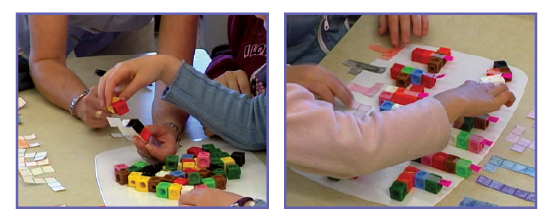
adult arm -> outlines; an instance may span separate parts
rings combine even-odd
[[[86,85],[82,81],[73,71],[69,70],[66,66],[67,35],[69,15],[29,15],[29,19],[31,47],[29,58],[31,73],[35,86],[44,97],[49,101],[62,109],[69,110],[72,100],[87,89]],[[80,107],[80,101],[75,108],[77,117],[81,118]]]
[[[158,54],[172,55],[191,64],[192,64],[196,46],[197,30],[197,26],[199,15],[163,15],[160,26],[158,48]],[[162,97],[163,92],[167,86],[162,82],[158,80],[155,84],[155,96],[152,108],[153,122],[154,124],[173,123],[177,125],[181,131],[183,131],[183,127],[189,117],[189,114],[172,104],[163,100]]]
[[[190,113],[206,126],[223,139],[235,146],[244,150],[261,150],[266,148],[267,104],[267,99],[265,94],[260,95],[253,98],[223,86],[216,81],[208,79],[205,75],[197,71],[188,64],[183,64],[180,69],[178,74],[163,97],[167,101],[174,104]]]

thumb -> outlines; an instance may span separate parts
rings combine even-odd
[[[137,91],[148,86],[150,83],[141,78],[140,79],[141,75],[145,75],[145,74],[138,72],[130,82],[129,84],[123,88],[118,96],[122,99],[127,100],[133,96]]]

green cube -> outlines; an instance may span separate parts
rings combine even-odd
[[[188,174],[188,180],[190,185],[197,185],[201,184],[202,178],[200,173],[199,172],[196,172]]]
[[[471,131],[474,127],[475,119],[471,117],[464,117],[464,122],[460,129],[467,132],[471,132]]]
[[[142,166],[141,168],[137,166],[131,166],[127,169],[131,172],[142,172],[144,171]]]
[[[227,171],[228,179],[240,179],[241,172],[241,168],[237,165],[236,164],[232,164],[227,166]]]
[[[203,151],[204,149],[206,152],[206,149],[215,149],[216,148],[214,144],[202,144]]]
[[[220,169],[224,170],[224,162],[219,159],[211,161],[211,163],[210,167],[213,169]]]
[[[220,158],[216,156],[211,154],[210,157],[210,162],[212,162],[216,160],[220,160]]]
[[[442,179],[442,177],[438,175],[432,173],[428,175],[426,180],[425,181],[425,190],[429,192],[434,194],[438,194],[442,188],[442,186],[440,183],[440,182]]]
[[[136,162],[133,166],[135,166],[143,168],[150,165],[150,164],[144,161],[140,161]]]
[[[215,148],[211,150],[211,154],[221,153],[222,152],[221,149],[217,148]]]
[[[415,68],[406,66],[406,67],[403,68],[402,73],[411,74],[415,71]]]
[[[206,152],[210,153],[216,148],[212,147],[203,147],[203,151]]]
[[[175,155],[168,155],[166,159],[166,170],[173,171],[174,171],[178,170],[179,156]]]
[[[222,152],[218,154],[218,157],[221,158],[227,157],[231,157],[229,153],[225,152]]]
[[[202,179],[203,185],[204,183],[207,187],[212,188],[216,188],[216,183],[214,179],[210,178],[204,178],[206,179]]]
[[[173,183],[164,182],[160,182],[156,187],[156,196],[160,198],[168,198],[169,188],[172,184]]]
[[[218,175],[222,175],[227,178],[227,174],[225,170],[222,168],[218,168],[213,171],[212,172],[213,174]]]
[[[406,195],[407,195],[407,184],[403,182],[399,181],[394,181],[394,182],[390,188],[389,189],[391,199],[398,201],[402,201],[404,200]]]
[[[465,150],[469,150],[469,140],[471,136],[471,135],[469,132],[463,131],[458,135],[456,144],[458,148],[465,149]]]
[[[456,165],[456,167],[455,174],[464,178],[468,178],[471,174],[472,173],[472,169],[469,167],[472,165],[472,161],[463,159],[459,159]]]

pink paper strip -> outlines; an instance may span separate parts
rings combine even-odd
[[[512,133],[516,135],[520,136],[525,132],[526,128],[523,127],[519,125],[518,125],[513,129]]]
[[[436,76],[437,79],[443,78],[447,75],[445,74],[441,74]]]
[[[452,183],[452,181],[442,179],[440,182],[440,184],[446,187],[450,187]]]
[[[524,147],[517,144],[514,144],[511,148],[511,150],[521,153],[523,153],[527,147]]]
[[[492,146],[494,142],[486,139],[483,139],[482,143],[489,147],[491,147]]]
[[[503,74],[502,75],[503,79],[504,78],[510,79],[514,76],[510,73],[505,73]]]
[[[347,86],[349,87],[351,91],[357,92],[364,95],[369,93],[369,88],[353,83],[351,83]]]
[[[450,56],[445,56],[444,59],[448,61],[453,61],[454,57]]]
[[[508,141],[513,143],[517,143],[520,139],[520,136],[516,135],[512,133],[505,139]]]
[[[533,142],[532,141],[525,138],[521,138],[517,143],[518,145],[526,147],[531,146],[529,145]]]
[[[478,166],[474,164],[473,163],[470,167],[473,171],[478,173],[479,172],[481,171],[482,167]]]
[[[422,99],[428,97],[429,95],[429,93],[419,93],[418,96],[418,98]]]
[[[530,111],[528,115],[527,116],[528,118],[535,119],[535,111]]]
[[[491,116],[489,116],[488,120],[493,123],[497,123],[499,121],[499,117]]]

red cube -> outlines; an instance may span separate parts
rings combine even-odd
[[[422,82],[421,80],[422,86],[423,86],[430,89],[434,87],[436,82],[436,79],[433,74],[423,74],[422,77]]]
[[[432,166],[435,168],[445,171],[445,167],[446,159],[448,158],[449,154],[443,152],[439,152],[433,155]]]
[[[423,55],[426,50],[425,49],[417,48],[412,51],[412,61],[422,63],[422,61]]]
[[[421,160],[422,160],[422,164],[426,166],[432,167],[432,163],[433,155],[426,155],[428,156],[423,156]]]
[[[469,140],[469,150],[474,153],[480,153],[484,147],[484,138],[481,136],[472,134]]]
[[[129,112],[129,108],[125,100],[119,99],[119,100],[113,103],[112,104],[113,109],[116,114],[121,116]]]
[[[141,133],[140,132],[140,136],[144,142],[148,143],[150,139],[150,138],[152,135],[150,131],[149,132],[148,128],[144,127]]]
[[[401,174],[400,174],[397,180],[403,182],[407,184],[408,188],[408,194],[414,186],[414,184],[415,174],[409,173],[403,173]]]
[[[430,60],[434,54],[434,52],[429,50],[425,50],[425,51],[422,57],[421,63],[426,64],[428,64]]]
[[[393,102],[393,95],[395,94],[388,92],[384,91],[380,93],[379,98],[379,105],[381,105],[385,100],[388,101]]]
[[[406,66],[398,63],[396,63],[392,66],[391,71],[391,78],[395,80],[397,77],[405,67]]]
[[[198,172],[198,171],[192,168],[187,168],[183,171],[187,174],[185,175],[190,175],[188,174],[193,173]]]
[[[408,166],[404,169],[404,173],[412,173],[413,175],[418,174],[416,173],[420,170],[418,168],[410,166]]]
[[[189,185],[189,183],[188,179],[182,178],[180,177],[176,179],[172,182],[175,183],[179,184],[183,186],[184,185]]]
[[[415,102],[418,100],[416,94],[414,96],[410,91],[406,91],[402,93],[395,93],[394,96],[394,103],[396,103],[402,105],[407,105]]]
[[[451,49],[447,48],[441,47],[437,50],[437,53],[442,55],[451,56]]]
[[[184,159],[183,158],[182,163],[187,162],[195,162],[195,160],[193,159]]]
[[[416,92],[419,93],[424,93],[424,86],[415,84],[411,86],[410,91]]]
[[[200,147],[192,147],[187,149],[187,154],[192,154],[196,157],[197,157],[199,153],[205,151]]]

